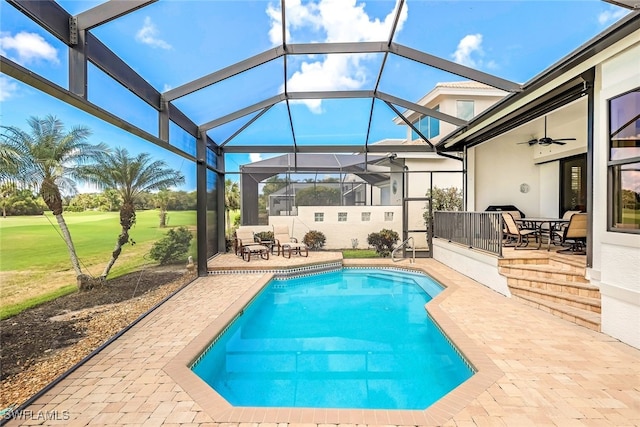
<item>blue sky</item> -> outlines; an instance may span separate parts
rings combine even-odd
[[[599,0],[563,1],[446,1],[406,0],[394,42],[472,67],[523,84],[625,15],[627,11]],[[92,30],[97,37],[162,93],[274,47],[281,42],[279,1],[195,1],[162,0]],[[385,41],[388,36],[396,1],[316,0],[312,1],[288,0],[287,5],[287,43]],[[26,118],[54,114],[68,126],[83,124],[93,129],[91,141],[126,147],[132,153],[149,152],[186,174],[185,190],[195,189],[195,172],[190,163],[0,73],[0,121],[2,125],[26,128]],[[284,82],[283,61],[275,61],[173,102],[197,124],[202,124],[280,93]],[[67,47],[30,21],[3,0],[0,6],[0,53],[61,86],[68,87]],[[368,118],[370,100],[310,101],[293,105],[293,118],[298,144],[362,144]],[[290,56],[286,77],[289,90],[326,90],[373,89],[382,55]],[[112,81],[94,66],[89,67],[89,100],[153,134],[157,134],[156,113],[128,91]],[[462,78],[396,57],[389,57],[380,84],[381,91],[416,102],[439,81],[458,81]],[[284,106],[278,104],[230,143],[242,145],[291,144],[288,119]],[[371,140],[404,137],[404,131],[390,122],[394,114],[384,104],[375,106]],[[249,155],[227,155],[227,171],[238,171],[238,165],[268,157],[258,152]],[[252,116],[208,132],[214,140],[221,143]],[[100,1],[59,1],[69,13],[76,14],[96,6]],[[179,132],[172,132],[171,138],[175,144],[193,152],[193,142]]]

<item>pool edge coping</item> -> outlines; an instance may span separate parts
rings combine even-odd
[[[433,278],[444,287],[443,291],[425,305],[426,311],[451,342],[475,369],[474,375],[424,410],[335,409],[319,408],[310,408],[234,407],[203,380],[194,373],[190,368],[203,352],[222,331],[259,293],[275,275],[272,271],[263,271],[263,275],[246,291],[241,295],[164,366],[163,370],[216,422],[235,423],[257,422],[270,423],[309,423],[322,424],[326,423],[420,425],[442,425],[459,412],[505,374],[486,354],[484,350],[462,331],[440,306],[449,297],[461,289],[451,277],[445,277],[437,271],[432,271],[421,266],[407,265],[398,266],[390,261],[367,264],[360,262],[354,263],[344,260],[343,267],[393,267],[426,273]]]

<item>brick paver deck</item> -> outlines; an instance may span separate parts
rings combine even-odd
[[[233,408],[211,395],[216,395],[193,375],[180,370],[181,358],[190,347],[199,346],[207,330],[229,316],[228,307],[236,307],[269,279],[269,274],[242,274],[216,275],[196,280],[41,397],[8,425],[99,425],[180,426],[261,427],[292,427],[323,427],[337,424],[482,426],[486,425],[527,426],[640,426],[640,352],[606,335],[586,329],[502,296],[431,259],[411,264],[425,270],[450,288],[429,304],[430,313],[479,369],[478,374],[426,411],[358,411]],[[381,263],[410,267],[407,262],[376,261]],[[349,264],[370,264],[372,260],[352,260]]]

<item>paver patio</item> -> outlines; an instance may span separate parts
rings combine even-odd
[[[203,337],[201,333],[228,316],[227,308],[247,298],[247,291],[258,288],[268,280],[269,274],[245,273],[212,275],[193,282],[37,400],[7,425],[69,425],[213,426],[282,427],[287,423],[292,427],[345,424],[470,426],[475,425],[538,426],[640,426],[640,351],[598,332],[594,332],[500,295],[432,259],[418,259],[415,264],[385,260],[346,260],[349,265],[376,263],[386,265],[422,268],[450,288],[428,304],[430,313],[451,337],[479,368],[477,376],[426,411],[358,411],[231,408],[208,398],[213,394],[196,376],[176,380],[176,357]],[[299,263],[299,257],[287,262]],[[56,419],[43,419],[54,414]]]

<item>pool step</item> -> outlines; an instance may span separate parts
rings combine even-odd
[[[499,260],[499,273],[506,277],[508,285],[513,297],[529,305],[550,313],[569,321],[596,331],[600,330],[601,297],[598,288],[592,285],[585,276],[585,268],[584,261],[580,259],[575,260],[561,256],[552,255],[548,258],[516,258]]]

